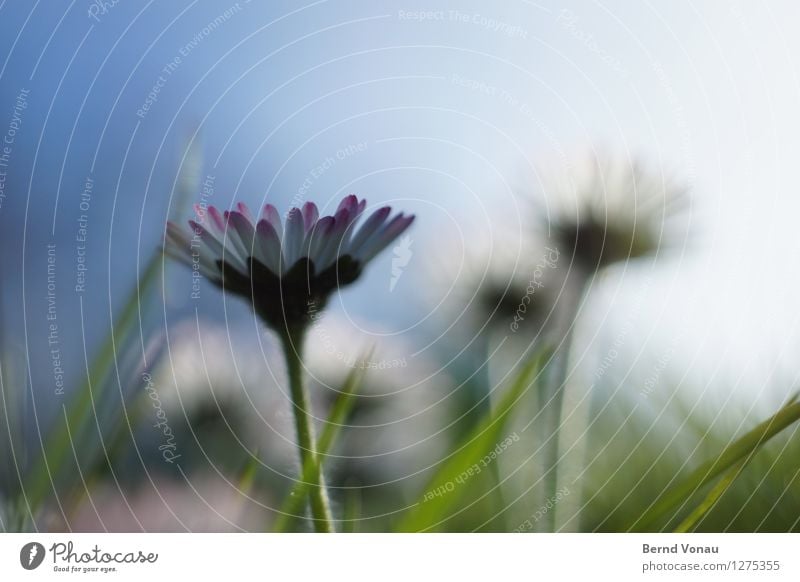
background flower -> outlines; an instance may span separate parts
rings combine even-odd
[[[686,187],[662,172],[647,169],[641,161],[617,158],[605,153],[597,155],[587,155],[574,166],[562,167],[560,172],[541,170],[545,178],[541,193],[535,200],[538,210],[539,232],[574,262],[575,267],[590,272],[621,262],[633,260],[663,252],[675,241],[675,221],[688,206]]]

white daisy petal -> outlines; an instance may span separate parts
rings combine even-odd
[[[280,214],[272,204],[266,204],[262,212],[262,218],[268,221],[272,226],[278,236],[282,241],[283,237],[283,227]]]
[[[367,203],[366,199],[362,199],[358,204],[356,207],[356,209],[353,217],[353,221],[357,220],[361,215],[365,209]]]
[[[307,236],[309,244],[308,257],[314,264],[318,273],[320,269],[320,261],[322,250],[326,248],[332,231],[335,226],[335,219],[329,215],[317,221],[313,229],[309,232]]]
[[[248,272],[247,266],[241,255],[230,247],[227,247],[208,230],[204,226],[190,220],[190,225],[198,235],[210,254],[210,258],[215,265],[217,261],[224,261],[230,264],[235,268],[244,273]]]
[[[255,222],[251,213],[249,209],[245,203],[239,202],[236,206],[239,213],[241,213],[249,222],[252,226]]]
[[[245,215],[238,212],[232,212],[230,216],[231,223],[247,251],[247,257],[251,256],[255,258],[264,265],[265,258],[262,252],[261,245],[257,243],[256,238],[255,230],[250,220]]]
[[[406,217],[401,213],[385,225],[366,242],[357,253],[355,258],[361,262],[366,262],[372,259],[408,228],[414,219],[414,215]]]
[[[261,249],[261,254],[264,258],[263,262],[266,267],[276,274],[280,273],[280,270],[283,263],[281,252],[281,241],[271,223],[265,219],[261,219],[257,225],[257,243]]]
[[[225,224],[223,216],[216,207],[210,206],[207,213],[210,220],[207,221],[207,225],[220,240],[223,238],[225,230]]]
[[[391,207],[385,206],[372,213],[358,230],[354,234],[347,248],[347,254],[353,255],[358,252],[360,247],[380,228],[388,217],[391,211]]]
[[[178,248],[170,244],[163,249],[166,255],[193,269],[197,267],[201,275],[213,281],[217,282],[221,281],[221,273],[218,267],[212,263],[210,257],[200,252],[197,257],[197,263],[191,255],[187,256],[183,251],[178,250]]]
[[[356,203],[349,212],[349,218],[342,241],[340,255],[347,254],[352,240],[355,235],[356,230],[355,225],[366,207],[366,200],[358,201],[356,198]]]
[[[166,239],[164,249],[165,254],[194,269],[196,264],[201,274],[207,278],[217,281],[220,281],[220,272],[216,264],[209,253],[201,251],[204,249],[192,249],[192,244],[190,239],[182,229],[172,222],[167,223]]]
[[[318,209],[316,205],[312,202],[308,202],[304,204],[302,211],[303,214],[305,231],[308,232],[316,223],[318,219],[319,215]]]
[[[200,253],[198,263],[200,272],[203,276],[216,282],[218,282],[222,280],[220,268],[216,264],[212,264],[208,256]]]
[[[243,241],[232,221],[232,216],[238,213],[235,211],[225,211],[224,216],[227,227],[225,233],[224,241],[226,248],[234,252],[246,263],[247,259],[250,255],[250,246]]]
[[[298,208],[292,208],[287,217],[283,244],[284,258],[286,262],[283,268],[284,273],[291,268],[297,260],[301,258],[300,253],[303,246],[305,235],[305,231],[302,213]]]
[[[316,265],[319,273],[335,263],[342,250],[341,246],[342,240],[349,224],[350,214],[346,208],[341,208],[334,217],[334,224],[327,238],[325,245],[318,253],[318,262]]]
[[[347,210],[350,215],[354,215],[359,203],[357,196],[351,194],[345,197],[340,203],[335,214],[337,214],[343,210]]]
[[[220,280],[220,271],[214,258],[216,254],[207,252],[201,241],[194,248],[190,239],[183,233],[180,234],[180,240],[175,240],[174,228],[172,233],[168,233],[170,243],[165,250],[168,254],[174,258],[193,268],[199,267],[199,271],[203,276],[216,281]]]
[[[165,250],[171,250],[180,256],[181,255],[190,256],[191,252],[190,250],[191,242],[189,238],[178,225],[170,221],[171,222],[167,222],[166,235],[166,241]]]

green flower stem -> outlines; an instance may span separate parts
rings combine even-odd
[[[542,503],[542,507],[546,506],[547,501],[555,498],[558,486],[558,465],[560,460],[559,437],[563,404],[564,389],[563,385],[568,349],[563,349],[552,359],[552,365],[557,369],[550,372],[550,390],[542,400],[547,403],[543,413],[543,423],[545,430],[543,435],[544,461],[545,474],[543,478],[544,488]],[[555,532],[555,509],[546,513],[544,523],[544,532]]]
[[[575,267],[569,275],[571,279],[571,294],[565,297],[565,316],[561,324],[561,334],[562,340],[551,363],[552,368],[550,372],[549,387],[542,400],[546,407],[543,412],[545,433],[541,436],[544,440],[544,453],[545,465],[543,506],[548,500],[555,499],[558,491],[561,471],[560,465],[562,440],[560,435],[564,413],[564,397],[570,381],[570,355],[579,311],[588,290],[589,275],[581,268]],[[544,527],[547,532],[556,532],[556,509],[547,512]]]
[[[316,446],[316,441],[312,425],[310,403],[303,379],[303,367],[301,357],[301,351],[306,329],[298,329],[285,334],[282,340],[287,366],[291,397],[301,463],[301,479],[307,479],[311,510],[315,531],[322,533],[330,533],[335,531],[328,497],[321,468],[321,462]]]

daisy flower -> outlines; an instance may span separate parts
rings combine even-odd
[[[539,230],[569,263],[566,275],[564,317],[559,327],[562,338],[551,361],[549,378],[544,387],[542,400],[544,404],[541,436],[547,443],[543,451],[547,473],[543,496],[552,497],[558,489],[559,483],[570,481],[558,464],[564,462],[561,448],[580,458],[579,442],[564,442],[560,435],[561,431],[569,438],[583,438],[589,420],[578,411],[583,387],[574,377],[570,354],[575,326],[581,307],[596,274],[612,266],[657,255],[678,242],[678,217],[689,201],[686,188],[659,172],[651,172],[639,162],[603,156],[586,159],[574,172],[550,173],[551,179],[545,180],[544,193],[547,204],[540,208]],[[562,508],[549,514],[546,529],[557,529],[556,517],[568,514]],[[574,407],[570,410],[563,409],[565,401]],[[568,461],[562,465],[571,469]]]
[[[687,202],[686,188],[659,173],[648,172],[638,161],[626,161],[602,158],[588,160],[578,172],[553,177],[545,184],[545,195],[554,208],[545,208],[539,213],[543,223],[541,229],[563,254],[574,259],[574,266],[591,273],[614,264],[654,255],[669,245],[673,219]]]
[[[300,477],[309,487],[308,495],[315,529],[320,532],[334,532],[331,510],[311,418],[310,400],[303,376],[304,363],[301,356],[305,335],[311,322],[324,307],[333,291],[357,280],[366,264],[406,230],[415,218],[400,213],[390,218],[391,208],[387,206],[378,209],[356,227],[366,207],[366,201],[351,195],[344,198],[333,215],[320,218],[317,206],[311,202],[290,210],[284,223],[275,207],[267,204],[257,221],[244,204],[238,204],[235,210],[221,212],[214,207],[195,207],[198,221],[190,221],[191,232],[187,233],[175,224],[167,223],[165,252],[194,267],[221,289],[249,300],[254,310],[268,326],[279,334],[285,359],[299,452],[302,467]]]
[[[290,210],[284,223],[275,207],[267,203],[257,221],[244,203],[239,203],[234,210],[222,212],[212,206],[207,211],[195,206],[198,219],[189,221],[189,233],[170,221],[167,225],[167,253],[189,265],[197,265],[202,275],[221,288],[250,300],[255,310],[269,326],[278,331],[307,324],[312,314],[322,309],[333,291],[357,280],[366,264],[406,230],[415,218],[401,213],[391,216],[391,207],[385,206],[377,209],[357,227],[358,222],[366,207],[366,201],[351,195],[344,198],[333,215],[320,218],[317,207],[312,201]]]

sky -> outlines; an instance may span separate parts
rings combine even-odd
[[[636,322],[626,349],[646,367],[672,349],[672,374],[688,374],[705,399],[723,401],[733,392],[748,406],[781,401],[797,377],[790,367],[798,348],[796,290],[799,281],[796,160],[800,157],[798,6],[791,2],[524,2],[280,2],[176,1],[167,3],[119,1],[0,2],[0,137],[8,146],[0,208],[4,350],[26,354],[34,387],[52,392],[47,245],[55,245],[55,300],[65,374],[80,375],[87,354],[98,346],[150,254],[159,245],[167,218],[186,219],[192,213],[176,191],[177,176],[193,171],[213,191],[208,201],[224,207],[238,200],[257,207],[268,200],[282,208],[311,199],[330,210],[344,194],[355,192],[375,205],[386,203],[417,214],[408,266],[391,290],[391,254],[372,264],[362,284],[343,292],[331,308],[370,335],[389,337],[435,324],[422,292],[436,296],[428,265],[432,260],[460,264],[471,245],[525,229],[530,196],[550,168],[560,168],[588,150],[644,159],[658,171],[684,181],[691,193],[690,236],[674,241],[672,255],[661,257],[646,286],[648,267],[634,266],[609,274],[593,286],[591,325],[603,325],[602,340],[630,320]],[[197,305],[188,295],[189,270],[170,274],[177,288],[164,307],[164,319],[220,307],[209,291]],[[186,144],[202,152],[202,165],[186,169]],[[247,317],[243,305],[225,305],[233,319]]]

